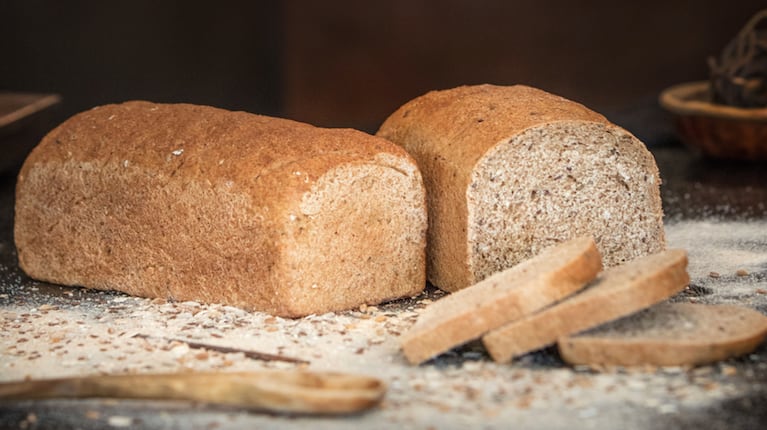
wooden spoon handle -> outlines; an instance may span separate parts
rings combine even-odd
[[[386,390],[385,384],[376,378],[328,372],[278,371],[266,372],[225,373],[196,373],[90,376],[5,383],[0,385],[0,400],[28,400],[54,398],[87,398],[98,397],[144,399],[183,400],[283,413],[326,414],[341,414],[362,411],[377,405],[382,399]]]

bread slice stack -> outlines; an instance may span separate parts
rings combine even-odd
[[[685,288],[689,282],[689,277],[686,271],[687,261],[686,252],[678,249],[671,249],[662,252],[639,258],[627,264],[609,269],[596,278],[585,291],[555,305],[495,329],[483,336],[481,340],[495,361],[506,362],[525,353],[553,344],[561,337],[576,333],[643,309],[665,300]]]
[[[522,355],[558,343],[561,356],[568,363],[581,365],[654,366],[698,365],[744,354],[754,350],[767,337],[767,316],[748,308],[729,305],[718,306],[662,302],[685,288],[689,282],[686,251],[679,249],[671,249],[635,259],[625,264],[598,273],[590,238],[578,238],[548,249],[531,259],[438,301],[427,308],[411,330],[403,336],[402,347],[406,357],[413,364],[421,363],[436,355],[474,339],[481,339],[490,356],[497,362],[504,363]],[[590,265],[579,270],[572,264],[578,261],[588,261]],[[555,303],[550,299],[562,295],[564,290],[573,292]],[[567,271],[579,276],[562,277]],[[561,284],[566,279],[570,282],[565,289]]]
[[[670,250],[640,258],[625,265],[610,269],[598,277],[601,258],[591,238],[576,238],[545,250],[539,255],[436,302],[427,308],[411,330],[403,336],[402,348],[410,363],[420,363],[451,348],[481,337],[492,357],[497,361],[507,361],[520,354],[552,344],[560,337],[580,331],[637,311],[663,300],[684,288],[689,280],[686,270],[686,252],[679,250]],[[588,285],[585,291],[570,298],[565,298]]]
[[[458,291],[432,304],[402,340],[403,350],[410,363],[419,363],[480,336],[490,330],[534,312],[571,294],[586,285],[602,268],[601,259],[593,239],[589,237],[581,237],[547,249],[537,256],[518,265],[487,278],[470,288]]]

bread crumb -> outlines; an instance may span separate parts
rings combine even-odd
[[[747,270],[743,269],[739,269],[736,271],[736,275],[740,277],[747,276],[749,275],[749,272]]]
[[[112,427],[128,427],[132,425],[133,421],[131,417],[125,416],[112,416],[108,418],[108,425]]]
[[[532,404],[534,400],[533,396],[529,394],[527,394],[518,398],[516,405],[519,409],[529,409]]]
[[[706,382],[702,384],[702,388],[706,391],[714,391],[718,389],[720,385],[715,382],[711,381],[706,381]]]

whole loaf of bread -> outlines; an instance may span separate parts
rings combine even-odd
[[[426,209],[424,185],[414,160],[401,148],[383,139],[352,130],[320,128],[288,120],[186,104],[156,104],[138,101],[98,107],[74,116],[49,133],[31,153],[18,175],[14,231],[20,266],[31,278],[60,284],[121,291],[138,296],[223,303],[290,317],[339,310],[419,293],[425,286],[425,249]]]
[[[525,86],[478,85],[431,92],[404,104],[384,122],[377,134],[403,146],[417,160],[426,184],[429,212],[427,271],[429,280],[442,289],[453,291],[472,285],[492,274],[519,263],[552,245],[577,236],[593,235],[607,268],[665,248],[658,169],[652,156],[640,140],[584,106],[549,93]]]

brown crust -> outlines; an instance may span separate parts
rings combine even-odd
[[[706,364],[746,354],[754,350],[767,337],[767,316],[747,307],[732,305],[708,305],[688,303],[663,303],[655,306],[640,314],[618,321],[621,327],[615,327],[611,324],[580,335],[562,338],[558,342],[559,352],[563,359],[570,364],[628,366],[673,366]]]
[[[521,317],[575,292],[595,277],[602,267],[600,254],[592,237],[580,237],[549,248],[537,256],[521,264],[489,277],[477,284],[448,295],[429,306],[421,315],[418,321],[402,338],[401,345],[406,358],[413,364],[418,364],[461,344],[480,337],[484,333],[505,323]]]
[[[467,188],[470,184],[472,173],[480,159],[492,148],[531,127],[566,121],[603,124],[614,128],[603,116],[577,103],[541,90],[521,85],[509,86],[477,85],[430,92],[403,105],[384,122],[377,134],[405,147],[417,161],[424,175],[429,209],[429,239],[427,243],[427,276],[432,283],[447,291],[455,291],[478,282],[472,268],[468,230]],[[653,162],[648,174],[658,174]],[[659,196],[656,203],[659,214],[655,217],[661,219]]]
[[[142,296],[225,303],[287,316],[296,316],[341,309],[417,293],[424,287],[424,248],[425,205],[420,176],[413,160],[400,148],[384,140],[355,130],[323,129],[292,121],[189,104],[170,105],[137,101],[98,107],[74,116],[49,133],[29,156],[18,177],[15,234],[21,267],[33,278],[63,284],[118,290]],[[384,179],[396,182],[411,199],[399,201],[382,215],[412,212],[412,225],[381,227],[402,231],[402,237],[386,237],[392,244],[367,244],[348,256],[347,265],[367,259],[373,261],[362,269],[349,266],[349,271],[366,272],[371,284],[329,275],[315,282],[323,293],[310,291],[314,285],[294,285],[301,271],[289,254],[296,249],[296,237],[313,226],[311,214],[306,214],[306,197],[315,195],[336,176],[353,179],[335,181],[354,189],[366,186],[354,176],[361,171],[368,177],[387,176],[375,184],[385,188]],[[324,228],[334,223],[351,247],[356,232],[373,231],[375,226],[350,225],[343,213],[324,218]],[[360,209],[377,198],[361,192],[352,199],[339,200],[337,207]],[[331,240],[323,240],[317,247],[333,244]],[[381,245],[388,257],[372,247]],[[356,243],[360,245],[367,235],[361,234]]]
[[[482,340],[485,347],[496,362],[508,362],[518,356],[554,343],[559,338],[585,330],[646,308],[663,300],[682,290],[689,282],[686,251],[678,249],[672,249],[637,259],[622,266],[615,267],[606,271],[585,291],[539,312],[517,321],[512,322],[485,335]]]

